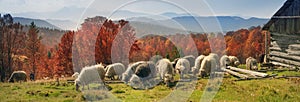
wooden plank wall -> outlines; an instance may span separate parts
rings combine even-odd
[[[271,33],[271,45],[269,49],[270,50],[269,57],[269,62],[271,62],[273,64],[291,68],[300,67],[300,35],[294,34],[287,34]]]

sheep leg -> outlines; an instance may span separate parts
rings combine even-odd
[[[118,75],[117,80],[120,80],[121,79],[121,75]]]
[[[82,92],[84,89],[85,85],[83,83],[82,88]]]
[[[76,91],[79,91],[79,85],[77,83],[75,86]]]
[[[112,76],[112,80],[115,80],[115,76]]]
[[[183,79],[183,75],[184,76],[182,72],[180,74],[180,79]]]

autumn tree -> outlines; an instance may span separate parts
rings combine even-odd
[[[95,59],[97,63],[97,57],[95,57],[95,46],[98,46],[96,45],[95,45],[97,37],[104,22],[106,22],[106,18],[101,16],[95,16],[97,17],[89,18],[85,19],[84,23],[81,24],[81,28],[74,34],[73,55],[74,56],[73,58],[74,66],[73,66],[76,71],[80,71],[82,67],[89,66],[95,64]]]
[[[27,32],[26,47],[27,55],[29,59],[29,64],[32,70],[30,71],[35,75],[36,75],[38,62],[40,59],[42,55],[41,54],[41,40],[42,38],[38,35],[39,31],[34,23],[33,21],[29,27],[28,34]]]
[[[95,59],[97,63],[103,63],[108,64],[112,63],[112,59],[111,58],[113,57],[115,62],[120,62],[126,64],[128,64],[123,60],[129,57],[130,48],[135,48],[137,47],[132,47],[130,46],[135,46],[134,41],[135,43],[135,33],[134,29],[130,26],[128,21],[122,20],[121,19],[118,23],[114,23],[114,22],[110,20],[106,20],[106,21],[101,28],[99,32],[96,40],[95,53]],[[113,51],[113,55],[112,57],[112,53]]]
[[[112,63],[122,63],[126,65],[130,63],[127,62],[129,62],[128,57],[129,59],[129,53],[131,48],[136,48],[136,44],[134,44],[135,40],[135,30],[130,26],[129,22],[124,20],[120,20],[118,23],[118,25],[119,25],[117,34],[115,36],[114,40],[112,42],[112,48],[110,52],[112,52],[111,57],[113,61]]]
[[[55,55],[56,63],[55,61],[56,67],[55,65],[54,71],[56,75],[71,75],[75,72],[73,71],[72,54],[72,48],[74,36],[75,31],[70,31],[66,33],[65,33],[61,39],[61,41],[58,46],[58,51],[56,53],[56,57]]]
[[[264,44],[264,40],[263,35],[261,31],[261,28],[259,27],[255,27],[257,28],[252,28],[250,31],[248,38],[246,41],[245,50],[244,49],[245,53],[244,52],[246,58],[247,57],[256,57],[254,58],[260,57],[258,56],[264,52],[263,49],[262,51]]]
[[[0,72],[1,82],[5,82],[3,81],[12,73],[13,69],[13,62],[14,64],[13,55],[17,55],[17,50],[21,50],[18,47],[20,40],[23,40],[20,38],[19,37],[24,35],[24,32],[22,31],[23,27],[20,23],[13,23],[13,19],[11,15],[9,14],[7,14],[3,16],[0,15]]]

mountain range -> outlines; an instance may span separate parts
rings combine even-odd
[[[33,22],[39,27],[53,29],[60,29],[58,30],[62,29],[58,27],[57,26],[50,23],[44,20],[39,19],[35,19],[20,17],[13,17],[13,20],[16,24],[18,22],[23,25],[30,25],[31,23],[32,22]]]
[[[151,24],[165,26],[170,28],[179,29],[186,31],[195,32],[222,32],[233,31],[244,28],[246,29],[252,26],[262,26],[266,23],[267,23],[269,19],[259,18],[254,18],[254,17],[247,19],[235,16],[219,16],[215,17],[211,16],[212,17],[188,16],[182,16],[178,17],[174,17],[170,19],[162,20],[155,20],[150,18],[144,17],[138,17],[126,19],[130,21],[135,21],[149,23]]]
[[[236,16],[196,16],[193,14],[181,14],[169,12],[163,13],[155,16],[153,15],[149,15],[142,13],[133,12],[124,10],[125,11],[118,11],[112,16],[117,16],[122,19],[122,15],[128,15],[126,16],[131,18],[123,18],[131,22],[131,24],[136,30],[138,34],[136,35],[153,34],[173,34],[177,33],[196,32],[222,32],[233,31],[244,28],[246,29],[255,26],[262,26],[267,23],[269,19],[261,18],[257,18],[253,17],[248,19]],[[49,19],[35,19],[20,17],[14,17],[14,22],[19,22],[24,25],[29,25],[33,20],[37,26],[40,27],[63,30],[74,30],[78,29],[76,24],[81,24],[71,20]]]

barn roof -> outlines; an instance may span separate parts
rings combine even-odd
[[[271,19],[263,28],[263,30],[269,30],[270,32],[285,33],[294,33],[292,34],[298,33],[296,34],[300,33],[300,0],[287,0],[283,6],[275,13]]]

